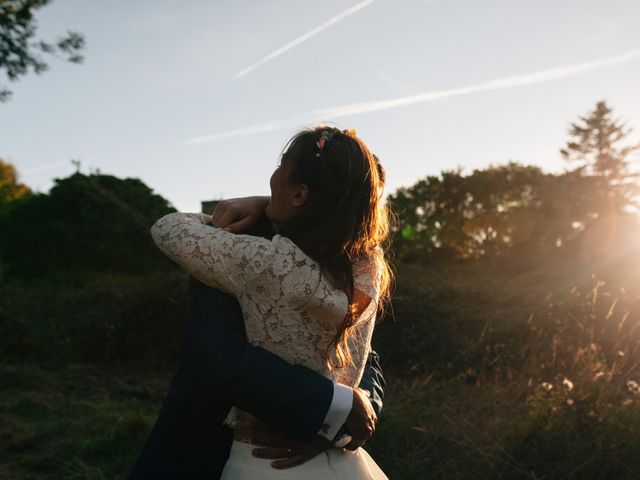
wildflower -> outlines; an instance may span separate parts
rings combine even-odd
[[[627,383],[627,387],[630,393],[631,393],[637,396],[640,396],[640,386],[637,382],[633,380],[629,380]]]
[[[562,384],[565,388],[567,392],[569,392],[573,390],[574,386],[573,382],[568,379],[569,378],[564,378]]]
[[[548,392],[552,390],[553,389],[553,385],[552,384],[547,382],[543,382],[541,385],[542,388]]]

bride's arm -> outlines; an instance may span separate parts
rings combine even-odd
[[[209,286],[217,288],[231,295],[238,296],[246,285],[248,278],[260,274],[267,264],[275,249],[272,242],[264,238],[234,234],[210,225],[212,219],[209,215],[194,213],[170,213],[159,220],[151,227],[151,235],[158,248],[170,258],[199,280]]]
[[[306,303],[320,280],[321,273],[319,265],[308,257],[287,238],[275,236],[273,240],[241,234],[234,234],[208,224],[211,220],[210,216],[204,214],[188,213],[171,213],[157,221],[151,228],[151,234],[157,246],[170,258],[199,280],[209,286],[214,287],[234,296],[239,297],[256,283],[256,279],[263,277],[262,282],[277,288],[285,288],[282,284],[285,277],[287,282],[286,288],[290,291],[289,300],[293,305]],[[335,328],[335,324],[329,323],[326,328]]]

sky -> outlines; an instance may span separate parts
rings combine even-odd
[[[89,2],[85,0],[55,0],[37,14],[39,37],[51,40],[71,29],[85,34],[85,62],[79,66],[50,59],[50,70],[39,76],[33,74],[11,83],[0,77],[0,83],[14,91],[11,101],[0,105],[0,157],[16,165],[22,181],[37,191],[47,192],[54,180],[76,171],[70,160],[79,160],[82,173],[96,172],[139,178],[182,211],[197,211],[202,200],[269,193],[269,178],[288,139],[299,130],[323,122],[354,129],[380,158],[387,172],[388,193],[445,170],[460,168],[465,172],[512,160],[560,173],[566,166],[558,151],[567,140],[568,124],[593,109],[597,101],[606,100],[618,117],[636,129],[630,140],[640,141],[640,3],[636,0],[221,0],[154,0]]]

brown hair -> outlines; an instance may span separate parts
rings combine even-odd
[[[378,308],[380,313],[388,302],[392,273],[381,246],[388,240],[389,228],[388,210],[382,201],[384,182],[384,171],[377,158],[360,139],[350,132],[342,131],[331,127],[321,126],[314,129],[301,131],[290,140],[282,156],[292,163],[290,183],[307,185],[309,192],[307,200],[294,217],[281,226],[280,232],[290,239],[310,257],[316,260],[333,281],[335,287],[345,290],[349,300],[348,312],[332,343],[328,348],[334,346],[338,363],[328,361],[332,367],[344,367],[351,360],[347,340],[350,332],[357,322],[358,310],[354,297],[354,289],[352,264],[358,257],[367,256],[379,264],[382,276],[379,292]],[[317,143],[323,137],[330,137],[320,150]]]

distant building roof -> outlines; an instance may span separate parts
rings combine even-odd
[[[210,200],[206,201],[201,201],[201,211],[202,213],[211,214],[216,205],[219,201],[220,200]]]

